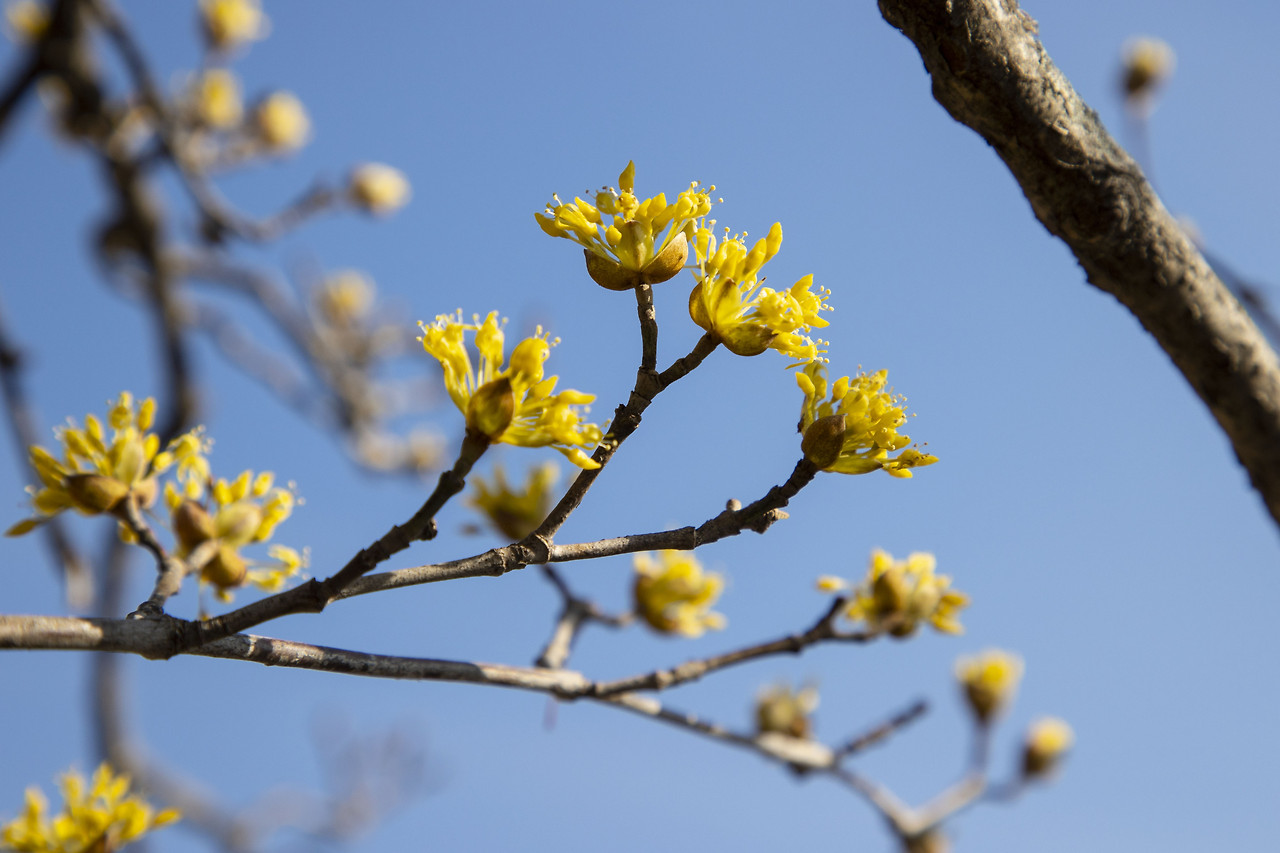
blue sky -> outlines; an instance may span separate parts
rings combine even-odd
[[[440,313],[502,311],[516,333],[540,322],[563,339],[548,364],[565,385],[598,394],[595,416],[603,419],[628,392],[640,350],[632,301],[589,282],[574,245],[545,237],[531,217],[549,199],[611,184],[633,158],[640,194],[676,193],[694,179],[717,185],[719,222],[759,237],[780,220],[786,237],[768,272],[786,283],[808,274],[833,291],[829,354],[835,375],[883,367],[917,414],[909,432],[943,460],[914,478],[820,476],[766,537],[744,534],[699,553],[730,580],[720,605],[730,628],[695,641],[588,630],[572,662],[591,677],[619,677],[807,627],[826,603],[812,587],[818,574],[861,575],[870,549],[930,550],[972,602],[965,635],[817,651],[740,668],[664,696],[672,705],[745,728],[754,691],[775,680],[819,683],[818,735],[836,742],[919,697],[931,701],[930,715],[853,766],[919,803],[956,778],[966,756],[966,727],[950,674],[956,656],[996,645],[1022,654],[1028,671],[996,744],[997,768],[1011,766],[1024,724],[1047,713],[1070,720],[1079,744],[1060,780],[1010,806],[981,806],[952,824],[959,850],[1264,849],[1277,834],[1273,602],[1279,593],[1277,532],[1207,411],[1126,309],[1088,285],[1070,253],[1044,231],[996,155],[933,102],[918,53],[870,4],[318,4],[268,3],[273,33],[234,64],[251,93],[288,87],[309,107],[315,138],[298,156],[227,178],[223,190],[249,213],[268,214],[320,175],[338,179],[352,163],[375,159],[401,167],[415,186],[413,203],[386,222],[345,216],[322,219],[249,258],[269,268],[365,269],[407,326]],[[751,755],[597,706],[560,706],[549,728],[545,697],[466,686],[375,681],[202,659],[128,660],[132,725],[151,753],[243,808],[275,790],[320,787],[313,731],[336,718],[363,732],[408,729],[425,745],[428,786],[352,849],[718,849],[893,848],[869,807],[827,781],[800,782]],[[1152,120],[1153,172],[1169,210],[1193,218],[1211,249],[1247,278],[1277,282],[1280,209],[1275,91],[1275,5],[1083,1],[1026,4],[1051,55],[1115,134],[1125,136],[1114,80],[1120,44],[1134,34],[1160,35],[1178,51],[1178,68]],[[97,280],[85,246],[104,204],[96,170],[29,106],[0,146],[0,303],[31,356],[30,380],[46,429],[127,389],[142,394],[161,390],[146,319]],[[750,501],[787,476],[797,455],[798,390],[774,353],[743,360],[721,351],[657,402],[558,539],[565,543],[701,523],[732,498]],[[314,573],[324,576],[419,505],[427,486],[366,476],[333,453],[333,444],[201,346],[197,352],[218,470],[269,469],[297,482],[307,501],[276,538],[311,548]],[[527,664],[547,637],[558,602],[535,571],[360,598],[261,628],[270,635],[375,652]],[[18,809],[24,786],[93,760],[86,722],[88,658],[72,653],[7,654],[0,667],[11,700],[0,704],[0,724],[10,735],[0,766],[0,816]],[[199,54],[192,2],[122,5],[165,79],[191,68]],[[35,540],[5,541],[5,612],[65,613],[44,554]],[[441,515],[442,536],[393,560],[394,568],[462,557],[501,543],[462,533],[471,518],[460,503]],[[696,339],[684,280],[657,288],[661,364],[682,355]],[[624,607],[632,565],[623,557],[566,568],[569,582],[610,608]],[[13,452],[0,453],[14,520],[25,511]],[[444,405],[425,418],[456,446],[462,419]],[[200,837],[169,829],[164,850],[210,850]],[[514,472],[544,456],[509,448],[496,455]],[[168,201],[179,229],[193,221],[175,192]],[[149,569],[139,559],[132,599],[145,598]],[[298,837],[281,834],[271,849],[306,849]],[[75,531],[87,546],[102,534],[82,520]],[[190,616],[196,596],[184,592],[173,610]],[[404,369],[435,377],[428,357]],[[1,45],[0,72],[17,60]]]

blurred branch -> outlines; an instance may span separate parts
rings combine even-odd
[[[601,611],[592,601],[576,596],[554,567],[548,564],[542,566],[543,573],[557,590],[561,597],[563,605],[549,640],[535,662],[536,666],[554,669],[562,668],[567,661],[578,634],[585,625],[594,622],[614,628],[620,628],[630,624],[634,617],[631,613],[612,615]]]
[[[36,420],[27,396],[22,374],[25,363],[23,354],[12,338],[2,310],[0,310],[0,391],[3,395],[20,465],[27,473],[28,482],[39,484],[39,478],[31,465],[29,448],[40,443],[36,431]],[[55,569],[63,583],[68,605],[75,610],[83,610],[90,605],[93,595],[93,582],[88,565],[72,543],[61,517],[54,517],[43,525],[43,537],[54,559]]]
[[[834,750],[837,761],[855,755],[872,746],[879,744],[888,737],[923,716],[928,710],[928,704],[923,700],[919,700],[880,724],[853,738]]]
[[[933,95],[956,120],[974,129],[996,150],[1020,184],[1035,213],[1048,230],[1068,244],[1093,284],[1124,303],[1158,342],[1212,412],[1276,521],[1280,523],[1280,359],[1165,208],[1133,159],[1120,148],[1049,57],[1037,37],[1035,22],[1011,0],[957,0],[943,4],[926,0],[878,0],[882,15],[916,45],[933,82]]]

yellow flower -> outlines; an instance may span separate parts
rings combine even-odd
[[[817,689],[810,685],[796,691],[786,684],[778,684],[765,689],[757,697],[755,711],[757,733],[775,732],[797,738],[806,739],[810,737],[812,729],[810,716],[817,707],[819,698]]]
[[[379,163],[363,164],[354,169],[349,179],[348,192],[353,203],[367,212],[377,215],[390,214],[407,204],[411,195],[411,188],[404,174],[395,168]]]
[[[546,518],[552,506],[552,487],[558,479],[558,469],[554,463],[546,463],[530,469],[523,491],[514,491],[507,483],[503,469],[495,465],[493,486],[489,485],[479,478],[474,479],[476,492],[471,499],[471,504],[482,512],[496,530],[513,541],[521,540],[536,529]]]
[[[64,775],[60,783],[64,804],[61,813],[47,817],[48,804],[40,790],[33,787],[27,790],[24,814],[0,828],[0,841],[5,849],[30,853],[110,853],[154,830],[178,820],[181,815],[175,810],[156,811],[140,797],[128,795],[129,779],[125,775],[116,776],[105,761],[96,771],[88,791],[84,777],[73,771]]]
[[[659,552],[656,560],[646,553],[637,554],[634,563],[637,574],[633,590],[635,609],[650,626],[661,633],[676,633],[689,637],[698,637],[707,629],[719,630],[725,626],[723,614],[710,611],[723,589],[723,579],[718,573],[704,572],[698,560],[688,551],[665,550]]]
[[[955,672],[970,708],[980,723],[987,724],[1004,709],[1011,700],[1023,672],[1023,663],[1017,655],[998,650],[989,650],[972,657],[962,657],[957,661]]]
[[[204,33],[211,46],[219,50],[229,50],[254,40],[264,38],[268,31],[268,21],[261,9],[259,0],[201,0],[201,17]]]
[[[1059,718],[1042,718],[1033,723],[1028,730],[1024,743],[1022,769],[1024,779],[1032,779],[1041,778],[1053,772],[1066,754],[1073,747],[1074,734],[1069,724]]]
[[[601,427],[580,420],[594,396],[570,389],[553,395],[558,376],[544,377],[543,364],[557,340],[550,342],[541,328],[513,348],[510,363],[504,368],[504,337],[496,312],[491,312],[482,323],[475,314],[471,323],[463,323],[461,310],[455,315],[438,315],[433,325],[421,324],[423,349],[441,362],[447,391],[455,404],[465,416],[468,432],[492,442],[528,447],[552,447],[580,468],[593,469],[599,467],[582,449],[595,447],[604,436]],[[478,371],[474,370],[465,343],[466,332],[473,332],[480,362]]]
[[[310,122],[305,109],[300,100],[290,92],[280,91],[268,95],[258,106],[255,113],[255,122],[258,135],[271,150],[288,151],[301,147],[307,140],[310,130]]]
[[[812,340],[806,333],[829,324],[818,314],[831,308],[824,301],[831,291],[821,288],[813,290],[813,275],[803,277],[787,290],[777,291],[764,286],[760,270],[779,250],[782,240],[781,223],[775,223],[766,237],[759,240],[748,251],[744,235],[727,236],[718,245],[709,227],[701,226],[697,231],[695,249],[699,267],[696,284],[689,296],[689,310],[693,321],[737,355],[753,356],[772,348],[802,363],[816,359],[824,350],[819,347],[826,342]]]
[[[45,5],[35,0],[18,0],[6,4],[5,15],[7,30],[12,40],[19,44],[29,44],[39,40],[47,29],[50,22],[49,10]]]
[[[184,493],[168,483],[165,494],[177,543],[176,555],[190,562],[200,573],[201,581],[215,587],[223,600],[230,600],[229,590],[250,583],[268,591],[274,591],[306,565],[306,558],[293,549],[277,545],[269,549],[270,563],[246,559],[240,551],[244,546],[269,540],[278,525],[290,516],[297,500],[291,488],[274,487],[274,477],[270,472],[254,473],[246,469],[235,481],[215,480],[209,490],[209,507],[202,503],[203,490],[189,481]]]
[[[165,452],[159,452],[159,435],[148,432],[154,420],[155,401],[148,397],[137,406],[130,392],[123,392],[112,402],[106,419],[113,432],[109,443],[101,420],[91,414],[86,416],[83,429],[73,421],[54,432],[63,447],[63,458],[59,460],[41,446],[29,447],[30,461],[43,486],[31,492],[35,515],[11,527],[5,535],[16,536],[25,534],[64,510],[75,509],[85,515],[113,513],[131,493],[144,508],[153,504],[158,490],[156,475],[176,463],[187,466],[199,465],[208,446],[199,429],[176,439]]]
[[[234,74],[224,69],[214,68],[206,71],[197,78],[194,85],[194,102],[196,114],[203,123],[215,129],[224,130],[237,126],[242,119],[243,111],[239,82]]]
[[[606,187],[594,195],[594,203],[575,197],[573,202],[563,203],[556,194],[544,213],[534,214],[539,226],[550,236],[569,239],[584,247],[588,272],[598,284],[612,290],[628,290],[642,283],[653,284],[669,280],[679,273],[687,259],[689,246],[695,235],[695,221],[709,212],[713,204],[709,194],[715,187],[702,190],[695,181],[669,205],[664,194],[640,201],[634,193],[635,163],[630,161],[619,177],[619,188]]]
[[[921,622],[926,622],[940,632],[958,634],[964,631],[957,618],[958,611],[968,605],[969,597],[950,588],[951,578],[935,573],[936,561],[934,555],[916,551],[903,560],[896,560],[885,551],[877,549],[872,552],[867,574],[861,583],[851,589],[839,579],[824,577],[819,579],[819,588],[827,592],[847,591],[850,601],[843,615],[850,620],[865,621],[869,629],[878,630],[888,622],[891,626],[888,631],[895,637],[904,638],[915,633]]]
[[[911,478],[913,468],[935,463],[938,458],[909,447],[910,437],[897,431],[906,421],[904,399],[885,391],[887,371],[858,375],[854,380],[844,376],[828,387],[826,367],[815,360],[796,374],[797,383],[805,396],[801,414],[802,451],[808,459],[823,470],[851,474],[862,474],[881,469],[896,477]],[[888,455],[897,449],[903,451],[893,458]]]
[[[356,325],[365,318],[375,299],[376,289],[372,279],[357,270],[340,270],[329,275],[312,293],[312,301],[321,316],[331,325],[346,328]]]

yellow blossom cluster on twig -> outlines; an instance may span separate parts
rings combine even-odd
[[[73,770],[62,777],[59,785],[64,801],[62,811],[49,815],[48,803],[41,791],[34,787],[27,789],[23,814],[0,828],[0,849],[34,853],[111,853],[155,830],[181,819],[178,811],[170,809],[158,812],[139,796],[129,794],[129,777],[116,774],[105,761],[95,772],[90,782]]]

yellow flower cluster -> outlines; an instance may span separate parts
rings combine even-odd
[[[782,242],[781,223],[775,223],[765,238],[760,238],[748,251],[744,235],[727,236],[718,243],[707,227],[700,228],[696,236],[695,250],[699,268],[698,280],[689,297],[689,310],[693,321],[737,355],[752,356],[771,348],[802,363],[812,361],[824,352],[822,341],[815,341],[806,334],[813,329],[826,327],[829,323],[818,314],[831,308],[824,301],[831,291],[820,288],[813,290],[813,275],[806,275],[787,290],[777,291],[763,285],[762,267],[777,254]]]
[[[570,389],[553,394],[558,376],[544,377],[543,365],[556,341],[549,341],[541,327],[530,337],[517,344],[505,369],[505,338],[496,312],[491,312],[482,323],[475,314],[470,324],[463,321],[461,310],[455,315],[438,315],[433,325],[421,324],[423,348],[441,363],[447,392],[466,419],[467,432],[486,441],[528,447],[552,447],[583,470],[600,467],[582,450],[593,448],[604,437],[601,427],[582,421],[582,416],[595,396]],[[474,343],[479,355],[479,368],[474,370],[464,338],[468,332],[474,333]]]
[[[806,458],[823,470],[851,474],[863,474],[882,469],[894,477],[910,478],[913,468],[934,464],[938,458],[913,448],[905,449],[912,439],[897,430],[907,422],[902,398],[885,391],[887,371],[859,375],[853,380],[846,376],[829,385],[825,365],[812,362],[796,375],[797,383],[804,394],[800,423],[802,449]],[[896,457],[890,457],[890,452],[902,450]]]
[[[176,463],[183,469],[202,469],[208,444],[198,429],[178,438],[163,452],[159,452],[159,436],[149,431],[154,421],[155,401],[149,397],[136,405],[130,392],[122,392],[117,400],[111,401],[106,420],[112,432],[109,440],[102,420],[91,414],[86,416],[84,428],[73,422],[54,431],[63,448],[63,458],[59,460],[41,446],[29,447],[30,461],[43,486],[31,494],[35,515],[11,527],[6,534],[12,536],[23,535],[64,510],[73,509],[87,515],[107,514],[116,510],[130,495],[144,508],[153,505],[158,492],[156,475]]]
[[[181,815],[175,810],[156,811],[137,795],[129,796],[129,777],[115,774],[106,762],[97,769],[87,789],[85,777],[75,772],[65,773],[60,783],[64,804],[62,812],[48,816],[48,803],[38,788],[27,789],[24,814],[0,828],[0,841],[4,849],[32,853],[110,853],[154,830],[177,821]]]
[[[863,581],[852,588],[842,579],[826,576],[819,579],[819,588],[828,592],[848,591],[851,599],[844,613],[849,620],[864,621],[873,632],[888,624],[889,634],[903,639],[915,633],[921,623],[926,622],[940,632],[958,634],[964,631],[957,618],[959,611],[970,603],[967,596],[950,588],[951,578],[935,573],[936,561],[933,554],[915,551],[904,560],[896,560],[887,552],[877,549],[872,552],[868,571]]]
[[[709,194],[715,186],[703,191],[695,181],[670,204],[663,193],[640,201],[634,191],[635,165],[630,161],[619,177],[619,188],[606,187],[594,195],[594,204],[576,196],[573,202],[563,203],[556,194],[543,213],[534,214],[539,226],[550,236],[569,239],[584,247],[588,272],[598,284],[612,290],[628,290],[638,285],[659,283],[673,278],[684,266],[695,231],[695,220],[708,214],[713,204]]]
[[[1007,707],[1015,693],[1023,672],[1023,662],[1017,655],[999,650],[988,650],[972,657],[962,657],[957,662],[955,672],[970,708],[980,723],[987,724]]]
[[[778,684],[765,689],[758,695],[755,708],[757,733],[775,732],[802,739],[810,738],[812,730],[811,716],[820,702],[816,687],[809,686],[796,690],[785,684]]]
[[[231,589],[250,583],[266,591],[275,591],[305,566],[305,558],[294,549],[280,545],[272,545],[267,551],[273,562],[249,561],[241,552],[245,546],[270,539],[278,525],[290,516],[296,499],[292,489],[275,487],[271,472],[254,473],[246,469],[235,481],[215,480],[208,492],[208,506],[201,502],[204,490],[202,481],[193,478],[186,481],[184,490],[180,491],[171,483],[166,485],[166,502],[170,510],[172,526],[178,542],[177,554],[199,572],[202,581],[215,587],[222,600],[229,600]]]
[[[523,491],[517,491],[508,485],[503,468],[495,465],[492,486],[479,478],[475,479],[475,492],[470,503],[482,512],[496,531],[514,541],[519,541],[532,532],[545,520],[552,506],[552,487],[558,479],[558,469],[554,463],[546,463],[530,469]]]
[[[723,578],[717,573],[704,571],[692,552],[671,550],[659,551],[656,560],[646,553],[637,554],[634,561],[637,574],[633,589],[634,604],[637,612],[652,628],[662,633],[696,637],[708,629],[722,629],[725,624],[724,615],[711,611],[723,588]]]

